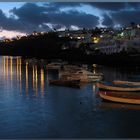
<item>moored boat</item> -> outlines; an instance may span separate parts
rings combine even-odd
[[[131,93],[127,93],[129,94],[122,92],[116,92],[104,91],[100,91],[99,94],[99,96],[103,99],[110,101],[122,103],[136,104],[140,104],[140,95],[135,95]]]
[[[99,74],[95,74],[91,72],[84,70],[76,71],[72,70],[70,71],[60,71],[59,75],[61,78],[72,79],[78,79],[82,82],[88,82],[86,83],[91,82],[98,82],[102,80],[103,78],[103,76]]]
[[[112,82],[117,85],[123,85],[136,86],[140,86],[140,82],[136,82],[128,81],[115,80]]]
[[[61,63],[50,63],[46,65],[46,68],[49,69],[60,69],[61,67]]]
[[[63,86],[75,88],[80,88],[81,84],[80,86],[80,80],[66,80],[60,79],[58,80],[49,80],[49,83],[50,85]]]
[[[132,92],[136,91],[140,91],[140,86],[136,86],[132,87],[133,86],[126,86],[128,87],[124,86],[117,86],[109,85],[101,83],[97,83],[96,85],[99,89],[104,90],[117,91],[123,91],[127,92],[131,91]]]

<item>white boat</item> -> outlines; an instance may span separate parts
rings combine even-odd
[[[75,71],[77,70],[73,70],[69,71],[60,71],[60,76],[61,78],[72,79],[80,79],[82,83],[83,82],[94,82],[102,80],[103,76],[98,74],[95,74],[89,71],[85,70],[81,70]]]

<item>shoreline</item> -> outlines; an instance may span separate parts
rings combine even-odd
[[[66,61],[74,63],[84,63],[91,64],[106,65],[115,66],[119,65],[124,66],[122,65],[129,66],[140,66],[140,54],[135,55],[127,54],[128,55],[124,54],[108,55],[84,55],[80,54],[82,55],[72,54],[64,54],[60,55],[60,54],[55,56],[55,55],[48,54],[44,55],[27,55],[21,54],[23,55],[18,54],[14,54],[10,53],[11,54],[6,53],[2,54],[0,52],[0,56],[21,56],[23,58],[30,58],[28,59],[32,58],[41,59],[56,60],[59,59],[63,61]]]

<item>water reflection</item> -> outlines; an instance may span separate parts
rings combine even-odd
[[[57,79],[59,76],[59,71],[54,70],[50,71],[47,70],[45,66],[39,64],[37,60],[37,64],[33,59],[23,59],[20,57],[12,57],[4,56],[3,58],[2,56],[3,66],[2,64],[3,70],[3,76],[5,85],[9,90],[13,88],[13,85],[17,87],[18,93],[22,94],[25,93],[25,95],[29,96],[29,94],[31,94],[37,97],[39,94],[42,98],[44,96],[45,88],[46,88],[45,83],[47,86],[48,82],[47,84],[48,79]],[[130,73],[133,73],[133,75],[138,73],[138,67],[136,68],[122,68],[114,67],[100,66],[96,65],[96,67],[94,66],[91,70],[94,74],[103,73],[104,75],[104,81],[112,81],[118,79],[122,79],[120,80],[127,79],[130,75]],[[97,93],[95,92],[99,90],[98,89],[97,90],[94,82],[92,87],[93,93]]]
[[[28,97],[30,91],[34,90],[33,91],[34,96],[38,96],[38,92],[42,93],[41,94],[42,98],[44,96],[45,84],[45,69],[46,68],[42,67],[41,68],[33,63],[32,62],[29,66],[29,62],[26,60],[22,60],[21,57],[12,57],[4,56],[2,60],[3,60],[3,75],[4,81],[6,85],[6,87],[10,88],[11,86],[11,89],[13,84],[17,86],[17,89],[19,89],[19,92],[21,95],[24,91]],[[10,86],[9,84],[10,82]],[[40,91],[39,90],[40,88]]]
[[[38,94],[38,70],[36,65],[34,66],[33,64],[33,71],[32,72],[33,76],[32,74],[33,78],[33,85],[34,95],[37,96]]]
[[[8,58],[7,57],[4,57],[3,61],[4,60],[3,64],[4,68],[4,79],[7,80],[8,76]]]
[[[41,94],[43,98],[44,95],[44,70],[45,69],[41,68],[41,74],[40,78],[41,84]]]
[[[93,84],[93,92],[96,93],[97,92],[96,89],[96,84]]]
[[[41,65],[38,59],[37,63],[32,59],[23,59],[20,57],[9,57],[5,56],[0,58],[0,105],[0,109],[1,113],[0,118],[0,126],[1,130],[0,135],[1,138],[57,138],[59,137],[64,138],[66,137],[71,138],[75,137],[80,138],[91,138],[128,137],[130,133],[132,137],[140,137],[139,133],[140,125],[139,120],[140,112],[134,110],[139,110],[140,108],[139,106],[131,105],[125,105],[113,103],[105,103],[99,98],[98,94],[94,94],[97,90],[94,82],[89,84],[83,88],[77,90],[69,88],[61,87],[50,87],[48,84],[48,79],[57,79],[59,74],[55,69],[50,71],[46,69],[45,61]],[[126,79],[130,76],[130,72],[134,74],[139,74],[138,69],[133,68],[129,70],[128,68],[121,69],[113,67],[113,68],[105,66],[98,67],[98,65],[94,65],[94,69],[89,69],[94,73],[104,73],[104,81],[111,81],[119,78],[122,79]],[[127,111],[121,109],[132,109]],[[20,93],[23,96],[19,96]],[[40,96],[45,98],[39,98]]]
[[[16,90],[17,89],[19,94],[23,95],[24,94],[27,96],[31,95],[31,94],[35,96],[36,98],[39,94],[42,98],[44,96],[45,88],[47,88],[47,86],[46,86],[49,79],[58,79],[59,77],[59,70],[48,70],[44,64],[45,64],[44,62],[40,64],[40,62],[39,60],[29,59],[23,59],[20,57],[11,57],[6,56],[2,57],[3,64],[3,68],[4,72],[3,71],[5,85],[10,91],[10,87],[12,90],[13,85],[16,86]],[[98,74],[99,72],[99,68],[97,67],[92,67],[94,68],[90,70],[95,74]],[[93,92],[95,92],[95,83],[93,86]]]
[[[104,101],[101,102],[101,103],[97,105],[97,108],[104,109],[121,109],[134,110],[140,110],[140,106],[138,105],[129,104],[117,103],[110,102]]]
[[[6,64],[5,60],[6,61],[4,56],[3,62],[3,66],[4,70],[3,68],[4,72],[4,79],[5,81],[5,77],[6,73],[5,74],[6,70]]]
[[[10,57],[10,79],[12,82],[13,72],[13,64],[12,57]]]
[[[28,97],[28,83],[29,85],[28,78],[28,62],[26,62],[26,94]]]

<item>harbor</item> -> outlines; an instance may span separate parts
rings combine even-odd
[[[140,2],[134,0],[133,2],[127,1],[122,2],[118,1],[109,2],[101,1],[84,2],[80,1],[74,2],[41,1],[29,2],[21,2],[0,2],[0,94],[0,139],[79,139],[94,139],[99,138],[107,139],[111,138],[113,139],[140,138],[140,120],[140,49]]]
[[[43,137],[52,138],[99,138],[126,138],[130,137],[137,138],[139,137],[139,133],[133,129],[134,127],[139,131],[139,115],[140,105],[119,103],[106,101],[99,97],[99,89],[96,85],[99,81],[86,82],[81,88],[75,88],[61,85],[61,86],[50,85],[48,80],[54,80],[59,79],[62,75],[62,71],[60,72],[60,67],[51,67],[52,66],[52,62],[45,60],[29,59],[24,59],[20,57],[1,56],[0,59],[1,74],[0,77],[0,89],[1,87],[0,96],[0,110],[1,114],[0,119],[0,130],[1,128],[0,137],[3,138],[45,138]],[[99,74],[103,76],[103,79],[100,81],[106,81],[111,82],[115,79],[120,79],[124,81],[131,80],[135,81],[139,81],[139,67],[117,67],[106,66],[94,64],[71,64],[64,62],[58,63],[63,65],[62,69],[64,74],[64,69],[74,71],[74,68],[79,71],[90,71],[95,75]],[[137,97],[140,92],[126,93]],[[49,65],[49,69],[47,66]],[[125,129],[125,131],[121,132]]]

